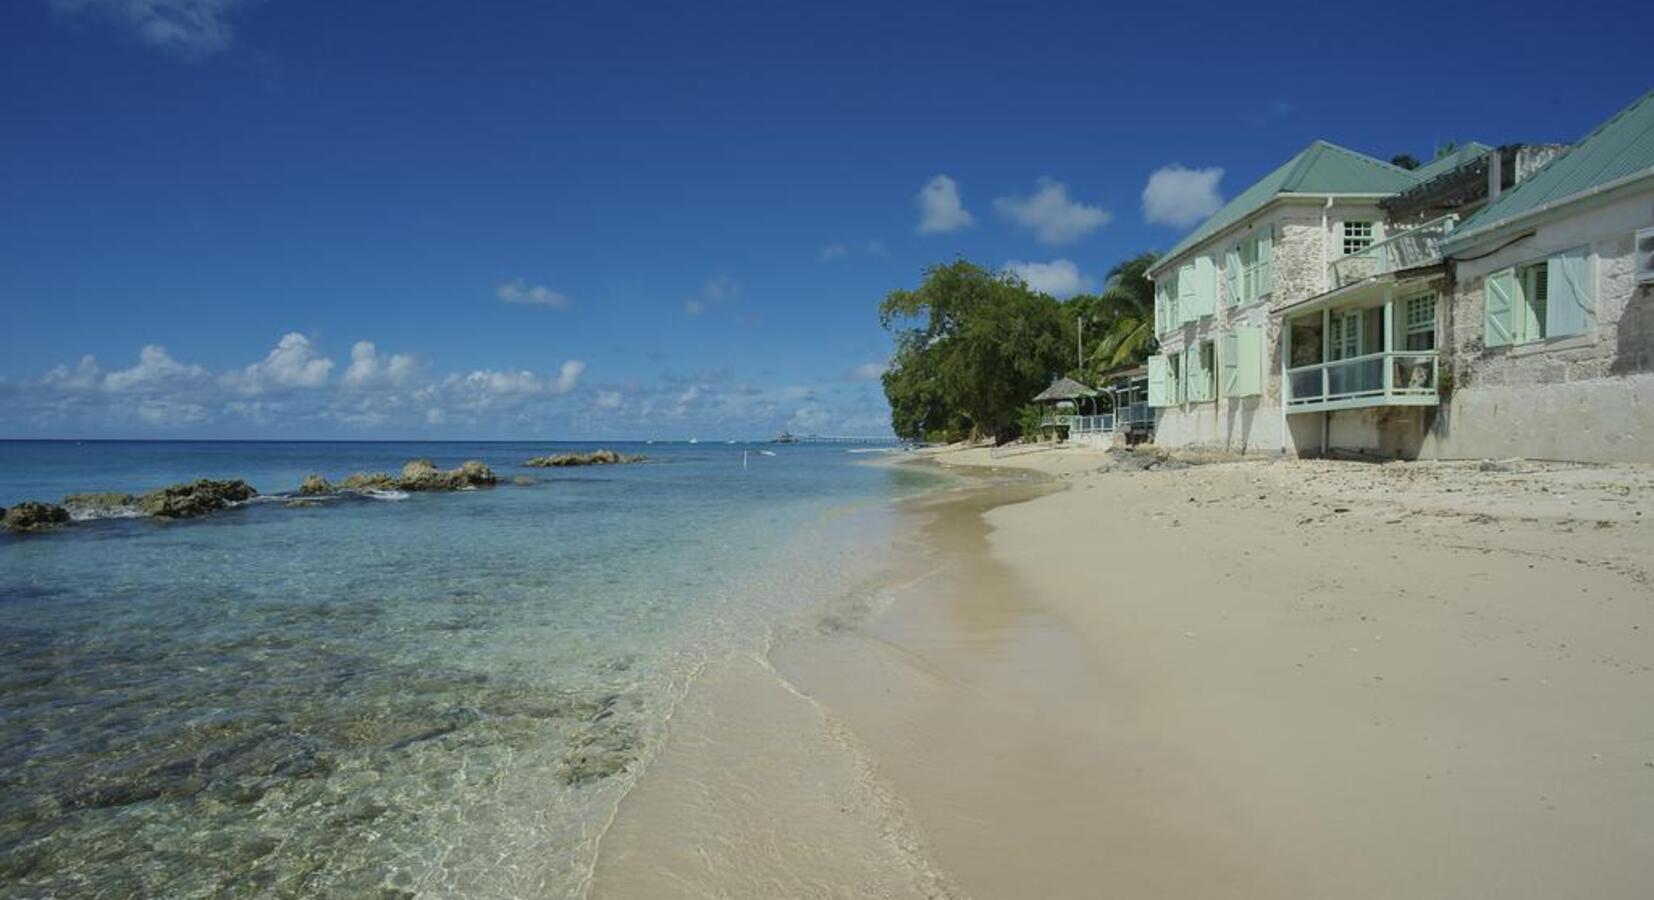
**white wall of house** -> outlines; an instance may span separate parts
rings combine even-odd
[[[1455,280],[1440,346],[1451,356],[1452,393],[1423,441],[1420,455],[1448,458],[1525,457],[1597,461],[1654,461],[1654,285],[1634,283],[1634,231],[1654,225],[1654,185],[1646,184],[1635,192],[1604,202],[1587,201],[1528,228],[1493,235],[1476,246],[1456,248]],[[1484,286],[1488,274],[1581,246],[1589,248],[1596,325],[1584,334],[1490,349],[1483,344]]]

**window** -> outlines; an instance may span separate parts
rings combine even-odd
[[[1403,348],[1409,351],[1427,351],[1436,349],[1436,308],[1437,296],[1433,292],[1406,299],[1404,309]]]
[[[1596,321],[1594,267],[1588,248],[1579,247],[1521,265],[1492,272],[1484,280],[1484,345],[1491,347],[1535,342],[1565,336],[1589,333]]]
[[[1370,221],[1352,221],[1343,221],[1343,236],[1342,247],[1344,255],[1349,255],[1363,251],[1371,247],[1374,242],[1374,223]]]
[[[1226,256],[1227,303],[1232,306],[1256,301],[1272,292],[1272,235],[1268,226],[1232,245]]]

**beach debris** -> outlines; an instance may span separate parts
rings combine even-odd
[[[334,487],[326,478],[319,474],[310,474],[304,478],[298,489],[298,494],[305,497],[334,493]]]
[[[175,484],[143,495],[136,499],[135,507],[145,514],[156,518],[175,519],[198,517],[257,497],[259,492],[246,482],[238,479],[227,480],[199,479],[193,482]]]
[[[35,501],[25,501],[16,504],[9,508],[0,509],[0,522],[7,530],[19,532],[31,532],[52,529],[69,522],[71,517],[67,509],[58,505]]]
[[[558,467],[596,465],[609,465],[645,462],[645,455],[625,455],[609,449],[603,448],[583,453],[570,453],[537,457],[525,461],[524,465],[531,467]]]

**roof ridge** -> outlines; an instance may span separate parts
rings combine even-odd
[[[1333,143],[1329,141],[1319,140],[1317,142],[1333,150],[1358,159],[1375,164],[1382,168],[1406,175],[1412,176],[1413,172],[1365,153]]]

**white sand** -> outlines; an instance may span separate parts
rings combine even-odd
[[[746,671],[783,684],[797,720],[786,719],[736,676],[715,680],[682,710],[664,758],[677,762],[646,774],[604,844],[597,893],[612,896],[1328,897],[1648,897],[1654,867],[1654,469],[1527,465],[1246,462],[1142,473],[1097,472],[1107,455],[1060,451],[994,459],[970,450],[946,461],[1040,468],[1068,490],[1013,486],[938,498],[909,513],[935,553],[936,571],[899,592],[890,608],[856,625],[789,642]],[[602,890],[616,860],[672,878],[641,891]],[[701,764],[703,795],[652,805],[640,801]],[[843,803],[797,801],[823,782],[851,791]]]

